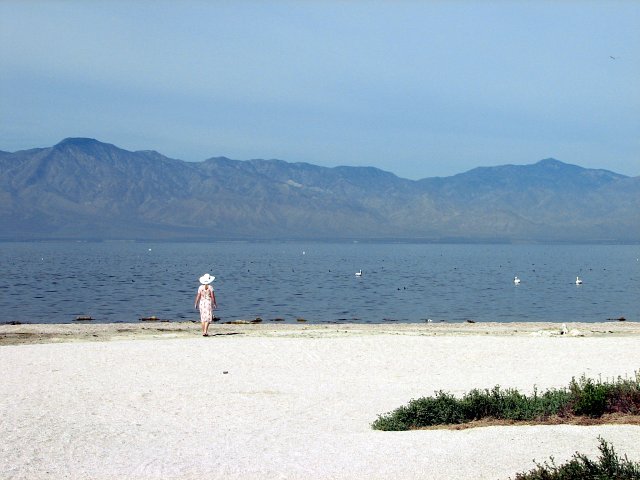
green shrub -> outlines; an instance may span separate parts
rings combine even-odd
[[[583,375],[578,382],[574,378],[569,386],[572,396],[572,409],[574,414],[588,416],[596,418],[601,416],[605,413],[625,413],[635,415],[640,414],[640,372],[636,372],[635,378],[629,379],[618,377],[616,381],[610,383],[588,379]]]
[[[495,386],[492,390],[473,390],[463,396],[461,400],[465,414],[465,421],[479,420],[486,418],[492,418],[519,421],[525,421],[540,418],[547,418],[551,415],[555,414],[568,403],[569,395],[565,390],[550,390],[539,396],[536,388],[532,396],[527,396],[514,389],[501,390],[499,386]]]
[[[492,389],[472,390],[459,399],[448,393],[441,391],[436,392],[434,397],[427,397],[411,400],[408,405],[381,416],[372,424],[373,429],[386,430],[405,430],[438,425],[457,424],[490,418],[502,420],[525,421],[543,421],[552,416],[566,417],[579,416],[599,417],[606,413],[625,413],[635,415],[640,414],[640,371],[631,379],[618,379],[611,383],[587,379],[584,375],[578,380],[572,379],[568,389],[551,389],[540,395],[536,388],[531,396],[523,395],[515,389],[502,390],[498,385]]]
[[[570,461],[560,466],[556,466],[553,458],[543,464],[536,464],[536,468],[527,473],[518,473],[514,480],[640,480],[640,463],[634,463],[629,461],[626,455],[622,459],[617,455],[612,447],[603,439],[599,437],[600,445],[599,444],[600,456],[597,461],[591,460],[582,454],[576,453]]]
[[[415,400],[411,400],[408,405],[397,409],[392,414],[384,416],[379,416],[373,425],[373,429],[392,431],[406,430],[417,427],[429,425],[452,424],[462,423],[464,421],[463,412],[460,404],[453,395],[440,391],[433,397],[426,397]]]

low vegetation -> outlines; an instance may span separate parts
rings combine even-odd
[[[411,400],[409,404],[379,417],[372,425],[375,430],[396,431],[418,429],[444,425],[487,424],[486,422],[505,423],[527,422],[532,423],[574,423],[577,417],[596,422],[604,416],[612,417],[624,415],[634,417],[640,416],[640,370],[632,378],[619,377],[613,381],[606,381],[587,379],[584,375],[578,380],[573,378],[568,388],[552,389],[540,394],[535,387],[532,395],[525,395],[514,389],[503,389],[498,386],[483,390],[474,389],[459,398],[443,391],[436,392],[434,396]],[[626,423],[632,423],[630,418]]]
[[[597,461],[591,460],[582,454],[576,453],[571,460],[557,467],[553,458],[543,464],[536,464],[536,468],[526,473],[520,473],[515,476],[515,480],[582,480],[586,479],[617,480],[640,480],[640,464],[629,461],[626,455],[622,458],[617,455],[612,447],[603,439],[599,437],[599,444],[600,456]]]

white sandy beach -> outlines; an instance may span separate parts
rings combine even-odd
[[[587,336],[557,336],[557,324],[325,326],[297,325],[225,325],[213,327],[211,338],[198,336],[198,324],[170,324],[154,327],[136,325],[0,326],[0,367],[0,478],[5,479],[310,479],[506,479],[552,456],[561,464],[576,451],[596,456],[599,435],[632,460],[640,461],[640,427],[626,425],[586,426],[501,426],[470,429],[399,432],[375,432],[369,425],[380,414],[441,389],[459,395],[475,387],[515,387],[524,392],[566,386],[573,376],[610,377],[630,375],[640,368],[639,324],[627,323],[569,325]]]

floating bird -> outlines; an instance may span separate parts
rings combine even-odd
[[[355,276],[360,277],[362,276],[362,270],[360,269],[359,271],[355,273]]]
[[[579,277],[578,275],[576,278],[575,284],[577,285],[581,285],[583,282]]]
[[[519,276],[515,276],[514,279],[514,283],[515,285],[519,285],[521,281],[518,277]]]

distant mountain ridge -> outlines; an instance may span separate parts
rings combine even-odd
[[[507,242],[524,241],[640,242],[640,177],[629,177],[605,170],[587,169],[550,158],[525,166],[479,167],[451,177],[436,177],[412,181],[372,167],[322,167],[305,163],[289,163],[279,160],[232,160],[221,156],[196,163],[172,159],[152,150],[131,152],[94,139],[68,138],[52,147],[0,153],[0,239],[147,239],[170,240],[262,239],[344,239]]]

